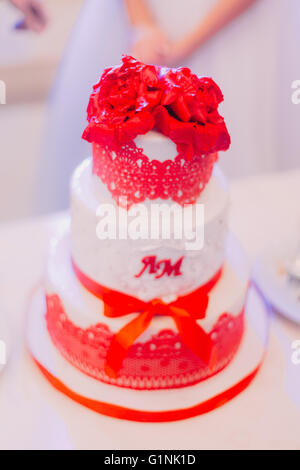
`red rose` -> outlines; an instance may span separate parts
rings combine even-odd
[[[144,134],[154,128],[168,137],[176,143],[180,153],[184,153],[187,158],[191,158],[195,155],[209,154],[222,150],[227,150],[230,144],[230,138],[224,120],[218,111],[218,106],[223,100],[222,92],[212,79],[204,77],[200,78],[187,68],[171,69],[142,64],[131,57],[125,56],[122,60],[121,66],[105,70],[98,84],[94,86],[94,91],[91,96],[87,111],[89,124],[82,137],[90,142],[122,144],[134,140],[137,135]]]
[[[145,134],[153,128],[155,123],[152,111],[160,102],[162,94],[161,85],[159,78],[159,71],[156,67],[149,65],[145,65],[128,56],[122,58],[123,64],[118,67],[110,68],[105,70],[98,84],[94,85],[94,91],[91,95],[87,111],[89,124],[82,137],[90,142],[107,142],[114,141],[118,143],[126,143],[141,134]]]
[[[218,106],[223,100],[223,96],[221,90],[212,79],[204,77],[200,78],[194,74],[187,68],[181,68],[176,70],[171,69],[163,69],[161,75],[161,79],[164,85],[164,93],[161,104],[155,111],[156,125],[159,131],[168,136],[190,157],[196,154],[199,155],[216,152],[220,150],[227,150],[230,144],[230,138],[224,120],[218,112]]]

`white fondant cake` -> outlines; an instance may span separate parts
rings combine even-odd
[[[216,163],[219,151],[229,148],[230,138],[223,119],[218,112],[218,105],[224,99],[221,91],[212,79],[194,76],[188,69],[163,69],[142,64],[129,57],[124,57],[122,66],[106,70],[91,96],[88,111],[89,124],[82,137],[92,143],[93,158],[85,160],[74,172],[71,183],[71,227],[52,241],[46,277],[46,323],[52,342],[66,360],[85,374],[107,384],[140,390],[152,390],[184,387],[198,383],[216,374],[228,365],[238,350],[244,332],[244,307],[248,285],[248,274],[228,251],[233,243],[228,243],[227,224],[229,200],[227,184]]]

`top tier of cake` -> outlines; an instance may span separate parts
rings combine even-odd
[[[106,186],[118,204],[129,207],[133,204],[147,200],[169,199],[183,205],[187,203],[195,203],[211,177],[213,166],[217,159],[219,150],[226,150],[230,144],[230,139],[224,120],[217,110],[223,99],[222,92],[212,79],[194,75],[188,68],[170,69],[140,63],[131,57],[125,56],[120,66],[105,70],[91,95],[87,111],[89,123],[82,137],[93,144],[93,172]],[[159,132],[164,139],[160,140],[152,131]]]

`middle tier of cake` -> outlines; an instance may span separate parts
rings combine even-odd
[[[85,275],[100,284],[146,301],[158,298],[168,303],[208,282],[220,269],[224,263],[227,228],[227,220],[229,200],[227,186],[222,174],[216,165],[211,179],[195,204],[184,208],[176,203],[166,204],[161,200],[148,201],[142,204],[132,206],[129,210],[119,207],[109,195],[103,196],[103,185],[98,177],[92,173],[92,160],[87,158],[76,170],[71,181],[71,215],[72,227],[71,250],[74,263]],[[189,240],[174,234],[181,225],[176,218],[179,212],[183,221],[188,214],[192,219],[190,226],[195,237],[192,248]],[[130,224],[142,225],[141,230],[147,225],[149,229],[148,237],[138,238],[128,231]],[[162,208],[161,224],[151,218],[154,205],[159,212]],[[163,225],[166,220],[166,213],[170,215],[169,237],[163,234]],[[157,229],[157,236],[153,238],[150,233],[150,226]],[[105,238],[99,228],[106,229]],[[198,239],[204,243],[198,245],[194,241]],[[107,217],[105,228],[104,217]],[[200,205],[202,209],[198,212]]]

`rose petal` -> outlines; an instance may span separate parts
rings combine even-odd
[[[143,135],[153,129],[155,122],[154,118],[150,112],[144,111],[145,112],[136,113],[133,118],[128,120],[121,126],[117,130],[117,138],[120,143],[125,143],[134,139],[139,135]]]
[[[191,114],[185,101],[184,96],[179,96],[176,100],[170,107],[177,117],[178,118],[184,122],[188,122],[191,118]]]

